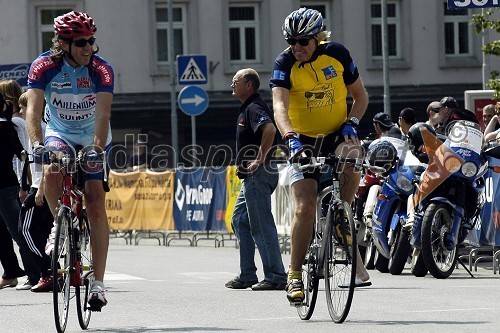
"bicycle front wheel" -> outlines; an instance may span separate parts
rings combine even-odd
[[[328,225],[329,225],[326,244],[324,260],[325,289],[329,313],[333,321],[337,323],[342,323],[347,318],[351,305],[355,288],[357,249],[355,226],[354,220],[351,208],[345,201],[337,209],[329,209],[327,216]]]
[[[54,316],[57,332],[64,333],[67,323],[70,298],[70,280],[72,264],[72,250],[71,236],[69,232],[70,220],[70,213],[69,208],[61,207],[58,212],[55,236],[54,247],[52,254],[52,267],[53,287],[52,285]]]
[[[92,264],[92,260],[90,240],[90,224],[85,210],[83,210],[78,244],[79,248],[79,264],[82,284],[75,286],[75,290],[77,309],[78,318],[81,329],[87,329],[90,321],[91,315],[90,307],[88,306],[88,302],[90,295],[90,289],[94,278],[94,274]]]

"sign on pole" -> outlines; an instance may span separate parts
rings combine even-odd
[[[208,96],[205,90],[197,86],[185,86],[180,92],[178,96],[178,101],[180,109],[187,115],[193,116],[197,116],[202,114],[206,110],[208,106]]]
[[[477,8],[498,7],[500,6],[499,2],[500,2],[499,0],[448,0],[448,8],[451,9]]]
[[[178,55],[177,57],[177,61],[178,85],[207,84],[207,57],[204,55],[190,55],[182,56]]]

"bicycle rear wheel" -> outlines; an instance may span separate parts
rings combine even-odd
[[[337,209],[329,209],[327,215],[327,219],[329,227],[327,235],[323,235],[327,238],[324,260],[325,288],[328,310],[333,321],[337,323],[342,323],[347,318],[352,302],[355,285],[356,272],[357,248],[354,219],[350,205],[345,202]],[[339,225],[340,234],[335,230],[335,225]]]
[[[70,220],[70,213],[69,208],[61,207],[58,212],[54,246],[52,254],[52,270],[53,284],[52,288],[53,298],[54,317],[57,331],[60,333],[64,332],[67,324],[70,298],[70,278],[73,259],[72,258],[72,238],[69,232]]]
[[[317,254],[317,248],[311,243],[304,263],[302,266],[302,278],[304,286],[304,291],[305,295],[303,303],[297,309],[299,316],[302,320],[306,320],[310,319],[314,311],[316,303],[318,291],[319,279],[318,275]]]
[[[90,295],[90,289],[94,278],[94,274],[92,264],[92,260],[90,240],[90,225],[85,209],[82,214],[82,218],[80,232],[79,246],[80,258],[79,262],[80,266],[80,270],[82,285],[75,286],[75,290],[78,318],[81,329],[87,329],[91,318],[91,312],[88,303]]]

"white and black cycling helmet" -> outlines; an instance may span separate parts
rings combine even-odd
[[[320,12],[316,10],[312,9],[304,8],[300,8],[287,16],[282,27],[283,34],[285,38],[304,36],[315,36],[319,33],[325,29],[322,16]]]
[[[389,141],[378,139],[371,143],[369,147],[366,155],[365,160],[370,166],[374,166],[382,168],[385,170],[382,174],[387,175],[389,171],[393,168],[396,162],[398,154],[397,150],[393,144]]]

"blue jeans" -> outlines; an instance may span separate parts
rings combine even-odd
[[[37,283],[41,276],[41,272],[34,258],[34,254],[29,249],[24,238],[19,231],[19,222],[20,206],[18,196],[19,198],[19,186],[12,186],[0,189],[0,215],[6,226],[13,240],[17,243],[25,271],[28,276],[29,281]],[[12,268],[3,267],[5,271],[7,271]]]
[[[232,225],[239,242],[240,266],[240,270],[239,279],[246,282],[258,281],[254,259],[255,255],[255,247],[257,246],[263,265],[264,275],[264,280],[276,283],[286,283],[287,278],[282,261],[277,232],[273,216],[271,210],[271,196],[277,185],[279,176],[277,171],[270,172],[261,166],[253,173],[243,180],[241,189],[238,196],[232,218]]]

